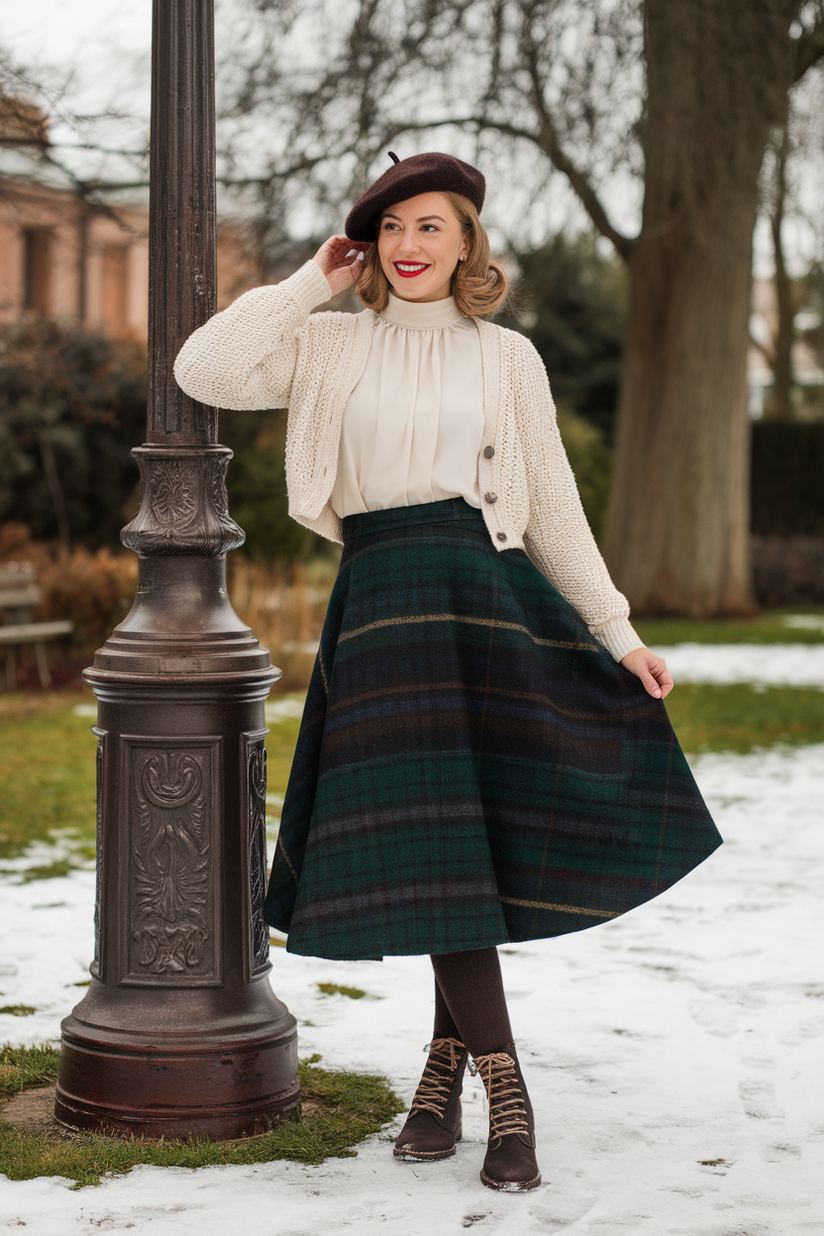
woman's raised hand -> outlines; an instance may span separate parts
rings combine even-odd
[[[353,286],[363,268],[363,258],[371,243],[354,241],[344,236],[334,235],[325,242],[314,256],[314,260],[328,280],[333,296]]]
[[[646,647],[642,646],[634,650],[621,659],[622,665],[640,678],[647,692],[654,697],[663,699],[671,690],[673,686],[673,680],[667,668],[665,660]]]

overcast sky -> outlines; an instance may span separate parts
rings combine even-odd
[[[149,108],[149,67],[151,43],[152,0],[17,0],[7,0],[0,11],[0,45],[32,79],[47,88],[42,102],[50,117],[50,136],[57,158],[81,176],[130,182],[142,173],[142,161],[108,156],[76,148],[86,140],[111,149],[140,151],[145,147]],[[132,119],[64,123],[63,117],[93,116],[113,111]]]
[[[150,47],[152,5],[150,0],[28,0],[17,4],[7,0],[0,21],[0,39],[20,61],[64,63],[80,59],[83,48],[94,57],[106,46],[117,45],[135,50]]]

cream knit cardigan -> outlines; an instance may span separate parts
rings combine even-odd
[[[333,541],[342,541],[341,521],[329,505],[337,468],[344,407],[366,364],[376,313],[310,312],[332,294],[328,283],[318,265],[311,260],[281,284],[252,289],[195,331],[182,347],[175,364],[175,377],[185,393],[207,406],[245,410],[287,407],[286,476],[291,517]],[[481,344],[485,427],[479,463],[479,480],[485,522],[496,550],[521,548],[580,614],[589,629],[617,661],[642,644],[628,620],[629,604],[613,584],[588,525],[559,433],[545,369],[533,345],[521,334],[475,318]]]

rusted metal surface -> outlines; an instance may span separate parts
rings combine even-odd
[[[55,1115],[68,1126],[153,1137],[203,1135],[220,1139],[257,1133],[298,1110],[296,1022],[269,986],[268,931],[262,914],[265,885],[265,798],[264,701],[279,671],[227,600],[225,554],[244,539],[228,512],[224,477],[231,452],[217,444],[217,412],[190,401],[174,384],[171,365],[183,339],[214,311],[215,272],[213,0],[155,0],[151,160],[150,379],[147,444],[135,449],[142,480],[141,508],[121,537],[139,556],[139,590],[131,611],[98,653],[85,676],[98,698],[98,869],[94,960],[89,992],[64,1022]]]

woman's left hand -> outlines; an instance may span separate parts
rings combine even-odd
[[[664,699],[673,687],[673,680],[667,668],[665,660],[646,647],[642,646],[634,650],[621,659],[621,664],[640,678],[647,692],[654,697]]]
[[[371,242],[353,241],[342,235],[334,235],[325,242],[314,256],[313,260],[319,267],[329,283],[333,296],[354,286],[362,271],[365,254],[371,247]]]

